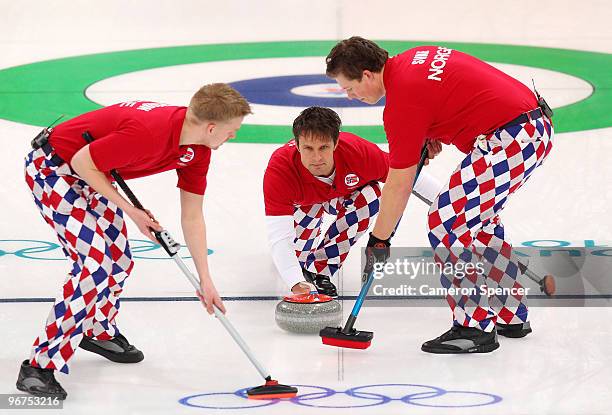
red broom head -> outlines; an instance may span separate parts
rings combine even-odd
[[[287,399],[295,397],[298,391],[297,388],[291,386],[280,384],[275,380],[266,380],[265,385],[252,388],[246,391],[248,399],[264,400],[279,399]]]
[[[328,345],[337,347],[357,349],[367,349],[371,344],[371,340],[366,342],[350,340],[348,339],[340,339],[336,338],[322,337],[322,343]]]
[[[322,339],[322,343],[328,345],[337,347],[357,349],[367,349],[371,344],[373,337],[373,332],[357,330],[353,329],[346,333],[339,327],[326,327],[321,330],[319,334]]]

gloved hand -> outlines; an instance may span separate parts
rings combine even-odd
[[[390,254],[390,238],[386,240],[382,240],[377,238],[371,233],[367,244],[366,251],[366,264],[364,268],[364,274],[368,274],[373,270],[375,262],[384,263],[389,258]]]

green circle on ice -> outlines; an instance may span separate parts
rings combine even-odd
[[[68,118],[102,107],[86,97],[85,92],[90,85],[108,78],[128,73],[170,66],[208,62],[271,58],[306,57],[324,57],[337,41],[319,41],[267,42],[181,46],[133,50],[103,53],[56,59],[23,65],[0,70],[0,118],[21,123],[40,126],[46,125],[63,113]],[[447,42],[385,41],[377,42],[392,55],[413,47],[425,44],[439,44],[471,54],[485,61],[528,66],[550,70],[570,75],[588,82],[593,88],[592,94],[583,100],[555,109],[555,132],[571,132],[612,126],[612,79],[609,75],[609,69],[612,65],[612,54],[539,47]],[[262,125],[248,124],[248,119],[239,132],[235,142],[278,143],[287,141],[291,136],[290,125]],[[376,142],[385,142],[381,119],[378,125],[347,125],[343,128]],[[323,58],[321,64],[321,74],[324,70]]]

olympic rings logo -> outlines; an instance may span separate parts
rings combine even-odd
[[[245,409],[271,406],[284,402],[307,407],[331,409],[343,409],[373,407],[397,402],[402,404],[433,408],[463,408],[485,406],[496,404],[502,401],[502,397],[484,392],[447,390],[434,386],[415,384],[387,383],[358,386],[342,391],[337,391],[328,387],[309,385],[293,385],[301,389],[311,390],[287,400],[275,399],[263,401],[249,401],[246,394],[248,387],[232,392],[207,393],[188,396],[179,400],[180,404],[191,407],[206,409]],[[350,401],[359,401],[355,405],[345,399],[350,397]]]
[[[0,258],[4,256],[12,255],[19,258],[34,260],[65,260],[65,256],[62,251],[62,247],[57,243],[40,240],[18,239],[0,239]],[[169,259],[169,256],[162,250],[160,245],[149,240],[135,239],[129,239],[130,249],[134,258],[143,259],[151,259],[155,260],[162,259]],[[192,258],[187,254],[181,258],[186,259]],[[207,254],[211,255],[214,251],[209,249]],[[181,245],[181,249],[185,249],[186,245]]]

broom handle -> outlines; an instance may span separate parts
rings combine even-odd
[[[182,259],[177,253],[180,246],[165,229],[160,232],[153,231],[156,239],[168,254],[176,263],[187,278],[191,283],[197,292],[202,293],[199,279],[189,269]],[[272,378],[255,357],[251,350],[243,339],[224,314],[218,308],[214,303],[213,308],[215,316],[222,324],[231,336],[258,371],[263,378],[267,380]],[[113,169],[110,173],[120,187],[135,207],[144,211],[145,210],[143,206],[117,171]],[[87,130],[82,135],[85,140],[89,143],[93,142],[93,138]]]
[[[216,305],[213,304],[213,308],[215,316],[218,319],[251,362],[263,378],[267,380],[271,379],[271,377],[256,358],[245,341],[224,314],[219,309]],[[179,255],[175,254],[172,258],[183,272],[196,290],[196,291],[201,293],[200,283],[198,277],[193,274]]]
[[[371,270],[365,283],[362,287],[356,301],[344,327],[341,332],[345,334],[350,333],[353,328],[355,321],[367,294],[374,280],[374,270]],[[427,146],[426,143],[421,152],[421,156],[417,166],[413,186],[416,182],[421,171],[428,156]],[[395,227],[397,229],[404,214],[401,215]]]
[[[540,290],[548,295],[550,295],[547,291],[546,293],[544,278],[532,271],[527,267],[527,265],[517,260],[518,264],[519,270],[530,279],[538,284],[540,288]]]

